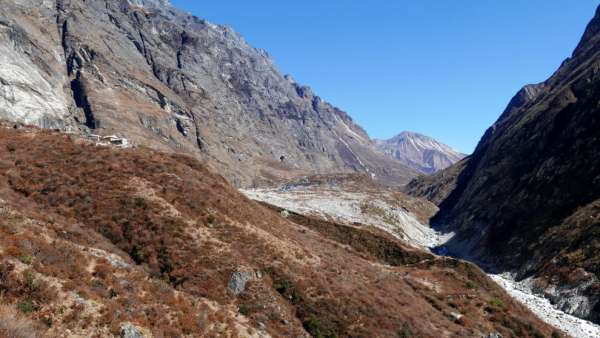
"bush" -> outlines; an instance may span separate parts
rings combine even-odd
[[[30,300],[26,300],[19,303],[18,303],[17,307],[20,312],[27,315],[32,313],[37,310],[37,308],[34,303]]]
[[[405,323],[402,328],[398,331],[397,336],[398,334],[398,338],[411,338],[415,337],[415,336],[409,325],[406,323]]]
[[[56,290],[45,281],[40,279],[35,279],[34,274],[30,269],[23,272],[24,277],[24,281],[20,291],[21,297],[25,297],[25,301],[21,303],[24,306],[19,309],[32,309],[32,311],[37,311],[45,304],[50,302],[56,298]],[[31,306],[27,305],[31,302]]]
[[[144,208],[146,207],[146,203],[145,199],[140,197],[136,197],[134,200],[134,205],[139,208]]]
[[[338,336],[336,334],[324,329],[323,328],[318,318],[312,313],[307,320],[303,322],[303,326],[307,332],[316,338],[334,338]]]
[[[505,307],[503,302],[501,299],[497,298],[493,298],[488,302],[489,306],[496,308],[502,309]]]
[[[242,305],[239,306],[238,312],[243,315],[246,316],[249,314],[250,310],[248,306],[242,304]]]
[[[214,215],[210,214],[211,215],[208,215],[207,219],[207,223],[210,225],[214,225],[216,222],[216,217]]]
[[[100,260],[96,265],[94,271],[94,276],[103,280],[105,280],[109,278],[112,274],[113,273],[113,269],[109,262],[105,260]]]
[[[41,337],[41,335],[38,331],[33,322],[20,316],[15,309],[6,305],[0,305],[0,337],[15,338],[32,338]]]
[[[469,289],[477,289],[479,288],[477,284],[471,281],[467,281],[469,282],[466,282],[465,287]]]
[[[33,257],[29,255],[21,255],[20,257],[19,255],[19,259],[23,264],[30,265],[33,261]]]

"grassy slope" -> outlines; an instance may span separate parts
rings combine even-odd
[[[451,259],[436,258],[424,253],[409,252],[403,244],[374,230],[356,230],[309,219],[284,219],[275,212],[245,198],[218,176],[211,173],[196,161],[184,156],[158,153],[145,149],[122,150],[98,147],[66,135],[34,129],[16,130],[0,127],[0,267],[1,302],[16,308],[41,325],[40,330],[50,336],[70,330],[72,336],[105,336],[118,333],[121,323],[132,322],[153,336],[248,336],[253,335],[300,336],[308,332],[315,336],[479,337],[495,330],[506,336],[533,337],[550,335],[552,329],[542,323],[522,306],[513,301],[475,266]],[[261,272],[237,298],[227,290],[227,282],[235,270]],[[464,314],[460,321],[453,318],[451,312]]]

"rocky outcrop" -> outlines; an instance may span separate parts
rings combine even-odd
[[[64,125],[70,114],[69,107],[70,99],[64,89],[67,81],[64,71],[64,60],[58,32],[54,29],[46,30],[55,26],[51,21],[55,11],[47,2],[32,3],[22,2],[5,1],[0,4],[0,80],[0,116],[17,121],[36,124],[46,127],[56,127]],[[24,16],[22,12],[24,6],[31,7],[31,11],[28,16]]]
[[[281,74],[265,51],[251,47],[229,27],[215,25],[181,11],[162,0],[55,0],[9,0],[0,3],[0,98],[0,117],[47,127],[71,128],[106,135],[115,134],[164,151],[181,152],[206,160],[233,183],[243,186],[260,185],[305,174],[345,172],[366,173],[387,184],[402,184],[415,175],[413,171],[381,154],[367,135],[346,113],[324,101],[308,88]]]
[[[430,137],[417,133],[405,131],[390,139],[386,140],[376,140],[377,146],[385,153],[409,167],[419,172],[426,174],[431,174],[448,167],[465,157],[465,155],[438,141]]]
[[[538,290],[546,295],[567,312],[599,322],[600,285],[597,281],[600,274],[598,231],[600,203],[600,164],[598,131],[600,127],[598,100],[600,96],[600,45],[600,11],[590,23],[582,40],[570,58],[566,60],[551,78],[541,84],[527,86],[516,95],[497,122],[486,132],[472,156],[426,184],[421,179],[410,184],[413,193],[420,196],[430,194],[439,201],[440,211],[433,222],[457,234],[448,245],[451,252],[487,262],[498,269],[515,271],[518,278],[534,276],[541,282]]]
[[[120,332],[120,337],[123,338],[144,338],[144,336],[139,330],[139,329],[130,323],[126,323],[121,327]]]
[[[243,269],[239,269],[233,272],[228,283],[228,288],[234,295],[238,295],[245,291],[247,283],[253,280],[261,277],[261,273],[252,271],[247,271]]]

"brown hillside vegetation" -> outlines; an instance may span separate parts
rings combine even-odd
[[[128,325],[147,337],[249,337],[253,336],[304,337],[480,337],[496,331],[506,337],[550,337],[554,331],[513,300],[474,265],[418,251],[371,227],[348,227],[301,217],[282,218],[276,211],[246,199],[220,177],[189,157],[155,152],[148,149],[120,149],[100,147],[69,135],[29,128],[17,130],[4,126],[0,130],[0,301],[14,311],[0,311],[0,325],[20,311],[20,330],[30,330],[49,337],[111,337]],[[245,276],[248,282],[236,296],[229,287],[232,276]]]

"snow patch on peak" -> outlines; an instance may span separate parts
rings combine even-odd
[[[128,0],[131,5],[141,6],[150,7],[155,7],[159,8],[164,7],[172,7],[170,0]]]

